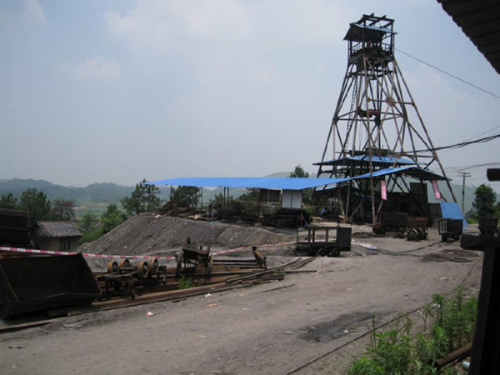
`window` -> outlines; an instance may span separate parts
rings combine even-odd
[[[262,202],[271,203],[279,203],[281,191],[279,190],[261,189],[260,192],[260,198]]]
[[[60,237],[60,250],[70,250],[70,244],[71,246],[70,238],[66,237],[62,237],[61,239]]]

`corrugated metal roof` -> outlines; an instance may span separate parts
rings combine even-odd
[[[386,34],[395,33],[391,30],[386,28],[381,28],[353,23],[351,23],[348,31],[344,39],[357,42],[369,42],[380,43]]]
[[[349,180],[342,178],[276,178],[256,177],[258,178],[246,177],[239,178],[231,177],[223,177],[219,178],[207,177],[199,178],[179,178],[154,181],[145,183],[145,184],[158,185],[188,186],[203,187],[222,187],[245,188],[277,189],[282,190],[300,190],[332,184]]]
[[[72,222],[55,222],[39,221],[35,224],[49,237],[79,237],[83,235],[76,227],[76,223]]]
[[[441,4],[443,9],[451,16],[454,21],[463,31],[490,63],[496,71],[500,74],[500,2],[496,0],[436,0]]]
[[[455,219],[459,220],[462,219],[464,223],[463,224],[464,229],[468,225],[458,204],[454,202],[440,202],[440,205],[443,219],[444,218]]]

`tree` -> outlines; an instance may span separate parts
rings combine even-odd
[[[244,201],[246,201],[257,202],[259,198],[260,190],[261,189],[251,188],[246,188],[246,192],[239,197],[238,199]]]
[[[259,213],[260,190],[255,188],[246,188],[246,192],[239,197],[238,196],[238,200],[242,203],[243,208],[242,209],[245,213],[258,215]]]
[[[290,173],[290,177],[299,178],[307,178],[309,177],[309,173],[304,171],[304,170],[299,163],[295,168],[293,172]],[[303,203],[308,204],[310,204],[312,199],[312,195],[313,193],[312,189],[304,189],[302,192]]]
[[[12,193],[8,193],[1,196],[0,201],[0,208],[8,209],[13,210],[17,209],[17,198],[14,197]]]
[[[102,235],[110,231],[121,223],[126,220],[126,214],[125,214],[119,210],[116,204],[109,204],[106,211],[101,217],[101,221]]]
[[[23,192],[20,198],[19,209],[28,213],[28,218],[29,226],[41,220],[48,220],[52,219],[51,212],[51,203],[43,192],[38,192],[36,188],[31,188]]]
[[[491,187],[481,184],[475,191],[475,199],[472,205],[472,209],[468,216],[477,218],[482,217],[490,217],[495,215],[495,209],[496,195],[494,191]]]
[[[54,220],[65,221],[76,221],[76,216],[74,210],[74,201],[72,200],[57,199],[53,201],[52,214]]]
[[[86,212],[82,217],[79,222],[78,226],[81,232],[85,234],[93,230],[99,226],[99,220],[97,216],[91,212]]]
[[[289,177],[300,178],[307,178],[309,177],[309,173],[304,171],[304,170],[299,163],[295,168],[293,172],[291,172]]]
[[[225,211],[232,214],[240,214],[246,211],[245,206],[239,199],[237,200],[232,196],[228,197],[225,201],[222,193],[219,193],[209,200],[209,205],[219,210],[219,207],[224,207]]]
[[[171,190],[171,197],[170,201],[180,206],[196,207],[198,202],[200,189],[196,187],[186,186],[180,186],[177,189],[173,188]]]
[[[158,211],[161,206],[161,200],[158,196],[161,190],[154,185],[145,185],[147,179],[143,179],[142,183],[137,184],[134,191],[132,192],[130,197],[124,197],[121,201],[121,203],[128,215],[133,216],[145,212],[153,212]]]

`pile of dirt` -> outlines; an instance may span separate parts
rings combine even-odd
[[[199,221],[175,217],[156,215],[148,213],[135,216],[129,219],[96,241],[82,245],[77,251],[82,252],[104,254],[139,255],[148,254],[161,254],[173,249],[179,249],[189,236],[192,244],[206,246],[211,245],[212,249],[228,249],[243,246],[266,244],[273,244],[283,242],[293,241],[295,237],[293,234],[279,234],[263,228],[213,222]]]

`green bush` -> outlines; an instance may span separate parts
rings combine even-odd
[[[384,332],[377,332],[374,328],[370,345],[362,357],[354,361],[348,370],[348,375],[388,374],[399,375],[427,375],[438,374],[438,370],[429,364],[433,361],[441,358],[472,341],[477,313],[477,302],[476,298],[465,299],[463,288],[458,287],[451,298],[447,299],[440,295],[434,295],[432,304],[423,309],[421,315],[424,321],[424,332],[420,333],[415,336],[410,332],[414,322],[408,317],[399,316],[395,323],[395,328]],[[440,374],[456,374],[456,370],[451,367],[441,371]],[[427,325],[430,319],[431,324]]]
[[[100,238],[103,234],[102,227],[97,227],[88,232],[84,233],[82,237],[80,238],[79,243],[80,245],[85,243],[94,241]]]
[[[194,285],[191,278],[187,277],[186,277],[183,275],[179,281],[178,289],[187,289],[193,287],[194,287]]]

